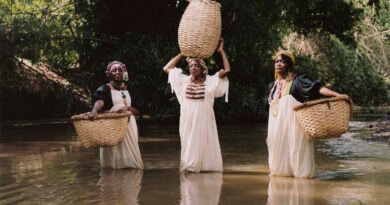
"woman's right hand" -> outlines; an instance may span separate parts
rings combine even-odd
[[[90,112],[88,115],[88,119],[93,121],[94,120],[97,118],[98,113],[94,111]]]
[[[181,59],[183,57],[182,53],[180,53],[177,55],[168,62],[163,68],[164,72],[169,73],[171,69],[173,69],[176,65]]]
[[[94,120],[96,119],[98,115],[98,111],[102,109],[104,105],[104,101],[101,99],[97,100],[94,104],[94,106],[92,110],[88,115],[88,119],[90,120]]]

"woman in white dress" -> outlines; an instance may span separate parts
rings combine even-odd
[[[223,47],[223,42],[222,40],[217,50],[220,54],[222,58],[224,69],[223,69],[211,76],[207,74],[207,67],[204,61],[198,58],[187,58],[190,75],[183,74],[181,69],[175,68],[176,64],[180,61],[183,56],[179,54],[168,62],[163,69],[169,76],[169,81],[173,90],[177,97],[180,107],[180,125],[179,130],[181,141],[181,155],[180,170],[193,172],[208,171],[223,171],[223,165],[213,105],[216,97],[220,97],[226,94],[226,101],[229,83],[226,76],[230,71],[230,65]]]
[[[314,155],[314,141],[305,138],[303,129],[299,124],[294,111],[293,107],[305,101],[317,99],[323,95],[329,97],[346,96],[333,91],[323,86],[320,81],[314,81],[303,75],[297,75],[293,73],[293,67],[295,63],[295,57],[291,52],[282,50],[274,55],[275,81],[269,85],[269,93],[268,102],[270,106],[269,111],[267,146],[268,145],[270,176],[290,176],[308,178],[313,177],[315,172]]]
[[[106,70],[106,74],[110,81],[108,84],[101,85],[96,91],[92,97],[92,101],[95,105],[89,115],[90,120],[95,119],[99,111],[105,111],[120,112],[129,111],[133,114],[129,117],[128,130],[122,142],[112,147],[104,147],[100,148],[100,163],[102,168],[111,168],[115,169],[126,168],[134,168],[143,169],[143,165],[138,144],[138,133],[136,121],[134,116],[139,113],[138,109],[132,106],[132,101],[125,82],[128,78],[126,67],[124,64],[118,61],[114,61],[109,63]]]

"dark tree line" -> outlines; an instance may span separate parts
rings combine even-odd
[[[20,77],[19,59],[28,59],[35,65],[43,62],[51,65],[50,70],[66,79],[73,85],[64,89],[45,89],[43,81],[38,94],[50,97],[36,98],[47,104],[59,103],[63,109],[53,106],[53,113],[47,113],[40,117],[66,116],[89,109],[79,101],[77,92],[68,91],[77,87],[83,88],[85,93],[90,94],[100,84],[105,82],[104,70],[108,62],[115,60],[123,61],[128,67],[130,74],[129,88],[131,92],[143,98],[144,104],[143,111],[157,119],[178,115],[178,105],[167,83],[167,76],[161,70],[167,61],[179,52],[177,41],[177,29],[182,14],[189,2],[182,0],[151,0],[147,1],[105,0],[74,0],[60,1],[56,3],[37,0],[34,6],[29,7],[19,1],[14,1],[13,6],[7,1],[0,1],[0,12],[9,16],[1,21],[0,37],[1,47],[0,52],[2,75],[2,87],[9,97],[2,107],[13,105],[11,98],[21,90],[30,98],[36,95],[28,84],[19,88],[13,86],[27,78]],[[383,104],[389,102],[389,85],[386,81],[386,74],[364,54],[358,55],[356,51],[360,44],[355,37],[373,5],[339,0],[322,1],[318,0],[310,1],[297,0],[285,1],[223,0],[221,9],[223,24],[222,34],[233,70],[229,77],[231,83],[228,105],[221,100],[216,100],[217,117],[224,120],[258,120],[265,119],[264,100],[266,93],[266,85],[273,80],[273,65],[270,58],[279,47],[288,47],[298,54],[297,71],[306,73],[325,82],[335,90],[350,94],[357,104]],[[306,37],[301,44],[308,43],[316,49],[311,53],[288,41],[288,37],[293,33]],[[207,59],[212,68],[211,73],[215,72],[222,65],[217,55]],[[383,2],[378,1],[382,10],[388,8]],[[186,63],[182,62],[180,66],[186,69]],[[381,98],[375,97],[377,93],[382,93]],[[389,49],[388,42],[385,48]]]

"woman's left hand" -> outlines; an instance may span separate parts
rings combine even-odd
[[[130,106],[125,106],[127,105],[124,106],[117,110],[118,113],[125,112],[130,112]]]
[[[335,96],[337,97],[341,97],[348,98],[349,100],[350,97],[348,95],[344,94],[339,94],[339,93]]]

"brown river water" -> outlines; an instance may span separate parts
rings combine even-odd
[[[316,141],[316,175],[314,179],[305,179],[286,177],[270,177],[267,163],[266,124],[218,124],[224,163],[224,173],[179,173],[180,144],[177,125],[143,125],[140,140],[140,149],[145,166],[145,170],[124,169],[120,170],[100,169],[98,149],[85,149],[77,142],[73,128],[70,124],[61,122],[37,125],[17,123],[4,128],[0,143],[0,204],[154,204],[211,205],[224,204],[228,205],[247,204],[298,205],[345,204],[390,205],[390,145],[383,141],[365,140],[358,136],[367,135],[374,131],[368,127],[371,121],[364,117],[364,121],[357,115],[350,123],[350,130],[340,138]]]

